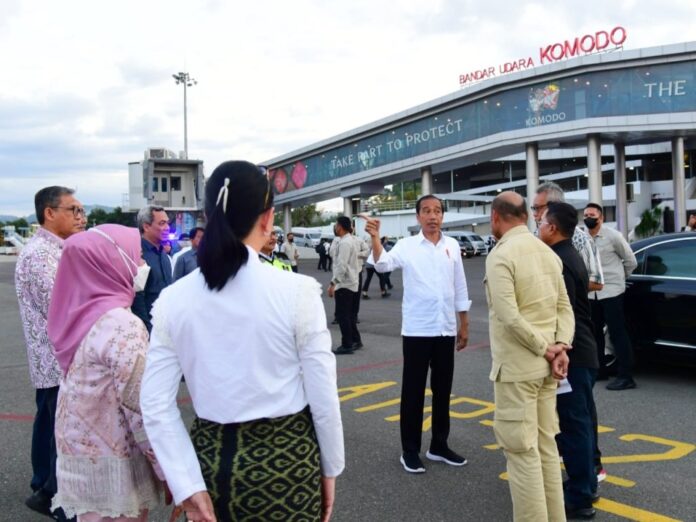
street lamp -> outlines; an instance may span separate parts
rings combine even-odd
[[[184,151],[185,159],[188,159],[188,151],[187,128],[187,87],[191,87],[197,84],[197,80],[190,77],[189,73],[185,72],[181,72],[172,75],[175,80],[177,85],[183,84],[184,90]]]

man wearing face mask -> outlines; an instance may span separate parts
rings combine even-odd
[[[285,254],[291,263],[292,271],[296,273],[298,272],[298,267],[297,262],[299,258],[299,254],[298,247],[294,243],[294,235],[292,232],[288,232],[286,236],[286,241],[281,248],[281,252]]]
[[[637,261],[629,245],[619,231],[603,225],[603,209],[599,204],[588,203],[584,210],[584,222],[599,251],[605,280],[603,290],[589,293],[595,340],[597,344],[599,363],[599,378],[606,378],[604,324],[607,325],[609,336],[614,347],[617,361],[617,377],[605,387],[609,390],[623,390],[635,388],[636,384],[632,377],[633,352],[630,340],[625,326],[623,300],[626,279],[637,266]]]
[[[149,333],[152,327],[150,314],[152,306],[162,290],[173,282],[171,262],[163,247],[164,241],[168,239],[169,229],[169,219],[163,207],[148,205],[138,212],[137,221],[141,236],[142,257],[150,268],[150,272],[143,289],[136,292],[132,308],[133,313],[142,319]]]

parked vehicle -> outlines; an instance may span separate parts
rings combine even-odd
[[[637,258],[638,266],[631,276],[627,278],[625,298],[625,311],[628,328],[634,347],[646,349],[657,353],[678,352],[696,361],[696,281],[696,233],[676,233],[658,236],[634,242],[631,246]]]
[[[443,231],[444,234],[453,237],[459,241],[467,241],[471,243],[475,250],[475,255],[486,255],[488,252],[488,248],[484,240],[477,234],[473,232],[467,231],[452,230],[450,231]]]
[[[476,249],[468,238],[463,238],[460,240],[458,240],[460,247],[461,256],[464,258],[470,258],[476,256]]]
[[[297,247],[308,247],[313,249],[321,241],[321,230],[317,228],[293,227],[291,230],[294,236],[294,241]]]

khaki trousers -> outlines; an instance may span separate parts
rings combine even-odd
[[[512,499],[514,520],[518,522],[558,522],[566,520],[565,515],[560,464],[555,435],[559,432],[556,408],[556,381],[550,376],[546,378],[520,382],[494,382],[495,408],[494,430],[497,442],[503,448],[507,461],[507,468]]]

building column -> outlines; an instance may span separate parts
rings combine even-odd
[[[351,219],[353,214],[352,209],[352,199],[349,197],[345,197],[343,198],[344,208],[343,215]]]
[[[528,143],[525,145],[526,153],[526,171],[527,193],[527,202],[528,206],[532,205],[534,196],[539,185],[539,171],[538,148],[538,143]],[[532,213],[530,212],[528,216],[528,227],[533,231],[536,227]]]
[[[589,202],[595,203],[602,206],[603,202],[602,193],[601,149],[601,147],[598,135],[589,135],[587,141],[587,155],[588,177],[588,192]]]
[[[616,201],[616,215],[617,229],[623,234],[624,238],[628,238],[628,221],[627,223],[628,210],[626,176],[625,145],[619,142],[614,144],[614,153],[615,173],[614,177]]]
[[[676,137],[672,139],[672,165],[673,183],[674,205],[674,222],[675,232],[679,232],[686,223],[685,175],[684,162],[684,137]]]
[[[433,194],[433,185],[431,168],[429,166],[421,168],[421,196]]]
[[[291,204],[287,203],[283,205],[283,216],[284,230],[286,234],[291,230],[292,225],[291,208]]]

